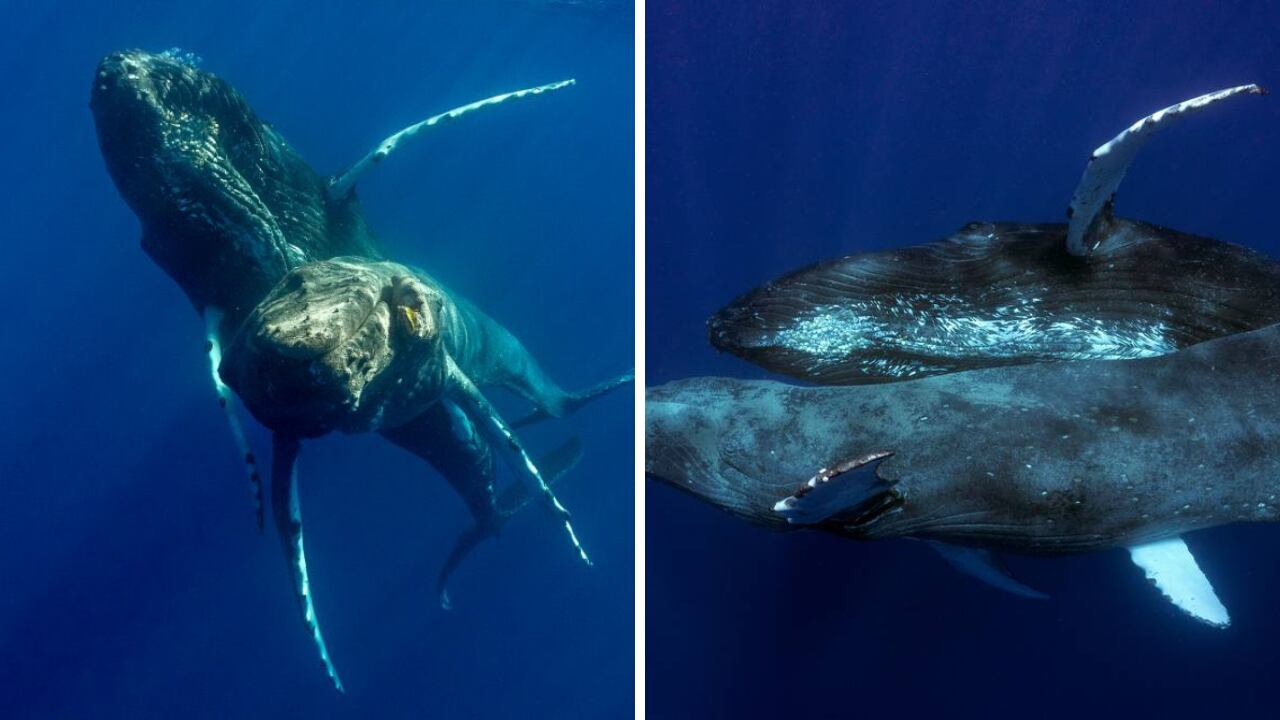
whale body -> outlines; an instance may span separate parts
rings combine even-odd
[[[103,157],[118,191],[142,223],[142,249],[179,285],[206,324],[206,345],[217,400],[225,413],[255,496],[259,532],[264,527],[263,490],[257,462],[235,409],[234,389],[244,391],[252,413],[273,431],[270,504],[300,611],[328,676],[338,690],[344,689],[321,632],[308,578],[296,467],[301,439],[335,431],[380,430],[390,441],[430,463],[461,496],[476,521],[450,552],[439,580],[442,604],[449,605],[444,582],[476,543],[495,535],[509,516],[539,498],[585,562],[586,555],[550,485],[576,462],[580,445],[572,439],[535,462],[513,431],[482,395],[481,386],[501,385],[515,389],[534,404],[528,421],[564,415],[630,379],[629,373],[579,394],[564,391],[546,375],[515,336],[425,275],[386,261],[364,219],[355,191],[357,181],[409,138],[482,108],[571,86],[573,79],[501,94],[435,115],[391,135],[343,173],[323,178],[226,82],[199,68],[190,54],[132,50],[108,54],[96,69],[89,100]],[[326,315],[309,316],[312,300],[292,302],[309,281],[352,296],[329,298]],[[523,482],[499,496],[495,489],[495,457],[505,458]],[[270,336],[241,331],[250,317],[274,329]],[[412,393],[400,393],[404,379],[416,381]],[[305,377],[308,370],[328,370],[329,375]],[[363,274],[372,282],[345,282]],[[389,360],[373,373],[375,360]]]
[[[1125,546],[1141,564],[1161,542],[1186,551],[1179,537],[1188,531],[1239,522],[1272,522],[1280,513],[1280,325],[1209,341],[1163,357],[998,367],[888,384],[841,387],[798,387],[772,382],[695,377],[646,390],[646,474],[753,522],[780,529],[812,528],[856,539],[919,538],[987,552],[1057,555]],[[1224,625],[1226,618],[1192,605],[1179,605],[1199,618]],[[1177,569],[1203,579],[1188,553]]]
[[[948,238],[928,244],[849,256],[798,269],[742,295],[709,318],[709,339],[714,346],[767,369],[800,379],[827,385],[890,382],[978,368],[1060,361],[1155,357],[1214,338],[1280,323],[1280,265],[1263,254],[1239,246],[1113,215],[1114,196],[1130,164],[1147,140],[1180,119],[1230,98],[1266,94],[1258,85],[1243,85],[1192,98],[1142,118],[1093,152],[1068,208],[1068,223],[970,223]]]

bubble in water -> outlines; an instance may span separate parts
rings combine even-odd
[[[194,53],[189,51],[185,51],[177,47],[171,47],[159,53],[159,56],[171,59],[194,68],[198,68],[203,62],[202,58]]]

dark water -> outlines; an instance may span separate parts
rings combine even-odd
[[[974,220],[1060,221],[1090,151],[1139,117],[1171,103],[1215,89],[1250,82],[1280,86],[1280,10],[1262,3],[958,3],[652,2],[647,5],[647,366],[650,385],[689,375],[765,376],[764,372],[712,350],[705,338],[705,318],[739,293],[790,268],[849,253],[930,241]],[[647,702],[650,717],[952,717],[1275,716],[1273,676],[1280,672],[1280,530],[1259,524],[1192,533],[1188,541],[1233,616],[1233,627],[1223,632],[1194,623],[1162,599],[1120,550],[1059,560],[1012,559],[1016,574],[1053,597],[1045,603],[1021,600],[954,573],[920,544],[903,541],[863,544],[815,534],[769,534],[656,483],[647,484]],[[1118,196],[1118,214],[1280,253],[1280,98],[1274,95],[1216,107],[1155,139],[1138,158]]]
[[[0,716],[7,718],[622,717],[633,703],[632,395],[621,392],[530,438],[542,450],[577,432],[587,454],[560,492],[597,567],[581,568],[560,532],[535,511],[517,519],[458,574],[451,613],[435,604],[435,575],[455,534],[471,522],[463,505],[427,466],[373,436],[327,438],[305,446],[300,473],[310,566],[320,618],[348,695],[330,689],[297,612],[277,538],[255,535],[248,486],[208,380],[201,323],[178,289],[139,249],[137,221],[118,196],[101,161],[87,104],[95,62],[113,49],[180,47],[204,57],[204,67],[228,79],[322,173],[340,170],[393,130],[450,107],[508,90],[576,76],[572,90],[478,114],[408,146],[360,186],[368,219],[396,259],[418,264],[475,301],[519,335],[557,379],[576,388],[618,373],[632,364],[633,85],[631,9],[614,3],[265,3],[219,2],[5,3],[0,12],[0,76],[4,76],[2,233],[0,471]],[[265,456],[267,436],[255,425],[251,440]]]

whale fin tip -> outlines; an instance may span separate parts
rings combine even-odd
[[[271,498],[274,520],[288,563],[290,577],[299,609],[316,648],[325,671],[338,692],[345,693],[345,688],[329,654],[314,607],[312,588],[307,568],[302,521],[297,485],[297,460],[300,442],[295,438],[285,437],[278,433],[273,435],[272,484]]]
[[[1111,217],[1114,196],[1136,154],[1152,135],[1179,119],[1225,99],[1239,95],[1267,95],[1267,90],[1255,84],[1247,84],[1215,91],[1169,106],[1142,118],[1093,151],[1080,181],[1072,197],[1068,210],[1067,250],[1072,255],[1085,256],[1091,253],[1100,241],[1100,231]]]
[[[1134,563],[1144,570],[1146,576],[1177,607],[1194,618],[1214,627],[1226,629],[1231,623],[1228,611],[1218,598],[1212,586],[1181,537],[1176,537],[1130,547],[1129,552]]]

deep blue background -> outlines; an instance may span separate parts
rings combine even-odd
[[[973,220],[1060,221],[1090,151],[1138,118],[1172,102],[1246,81],[1280,86],[1280,14],[1275,3],[1109,3],[771,2],[650,0],[647,6],[647,367],[649,385],[691,375],[765,376],[741,360],[716,354],[706,341],[704,319],[743,290],[804,264],[853,252],[932,241]],[[1188,541],[1232,614],[1235,625],[1226,632],[1200,626],[1166,603],[1119,550],[1060,560],[1012,559],[1020,578],[1053,596],[1047,603],[1021,600],[957,575],[920,544],[901,541],[862,544],[818,534],[771,535],[652,481],[647,486],[647,702],[650,717],[961,717],[1270,717],[1276,715],[1274,677],[1280,674],[1280,533],[1272,526],[1241,526],[1194,533]],[[1118,213],[1277,253],[1280,183],[1280,96],[1239,100],[1194,117],[1154,140],[1142,153],[1117,196]]]
[[[572,89],[476,114],[407,146],[360,186],[368,218],[395,258],[419,264],[475,301],[520,335],[553,375],[572,388],[613,375],[633,363],[633,27],[630,7],[611,3],[469,2],[421,3],[216,1],[0,3],[0,43],[3,252],[0,309],[0,716],[7,718],[623,717],[633,703],[632,409],[630,392],[618,393],[531,438],[542,449],[576,432],[585,442],[585,459],[560,491],[597,566],[585,571],[555,527],[536,511],[514,521],[500,540],[481,549],[455,579],[453,613],[435,604],[435,574],[468,514],[446,485],[422,463],[373,436],[327,438],[304,446],[300,486],[319,615],[349,695],[339,696],[329,686],[297,613],[277,539],[255,535],[247,483],[208,381],[201,323],[176,287],[140,250],[138,222],[118,196],[102,164],[87,103],[96,60],[113,49],[180,47],[204,57],[204,67],[228,79],[322,174],[340,170],[392,131],[432,113],[493,94],[573,76],[580,82]],[[268,455],[266,435],[255,426],[252,438],[261,456]]]

